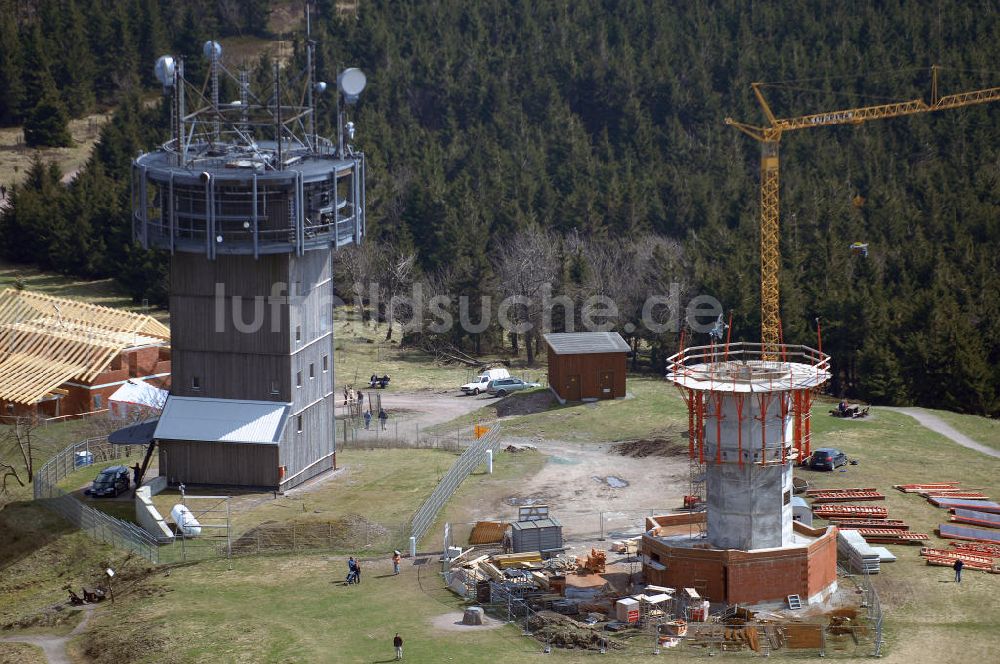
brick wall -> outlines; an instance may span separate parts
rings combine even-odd
[[[648,582],[669,587],[693,587],[711,601],[731,603],[751,603],[768,600],[782,599],[791,594],[796,594],[805,599],[820,592],[836,580],[836,529],[832,528],[807,547],[781,549],[753,552],[670,546],[650,536],[642,536],[642,552],[666,566],[666,570],[657,570],[644,564],[644,573]]]

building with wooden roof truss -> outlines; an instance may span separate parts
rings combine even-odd
[[[108,397],[128,380],[143,380],[159,387],[168,386],[170,377],[169,328],[147,315],[22,290],[6,289],[0,293],[0,412],[4,416],[32,415],[47,418],[79,415],[107,409]]]

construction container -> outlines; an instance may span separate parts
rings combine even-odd
[[[562,524],[555,519],[548,518],[531,521],[520,521],[512,523],[512,548],[515,553],[530,551],[547,551],[563,549]]]

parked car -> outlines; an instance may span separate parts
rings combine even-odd
[[[504,378],[490,381],[487,387],[487,393],[502,397],[512,392],[531,388],[540,387],[540,383],[529,383],[517,378]]]
[[[130,486],[130,472],[128,468],[122,465],[107,467],[99,473],[93,482],[91,487],[84,492],[87,494],[95,497],[112,496],[117,497],[119,494],[128,490]]]
[[[502,379],[510,377],[508,370],[504,368],[493,368],[485,371],[467,384],[462,385],[460,389],[466,394],[471,395],[477,395],[486,391],[491,380]]]
[[[832,471],[839,466],[843,465],[847,465],[848,461],[846,454],[835,448],[821,448],[814,451],[809,460],[809,468],[816,470],[828,470]]]

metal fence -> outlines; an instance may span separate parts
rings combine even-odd
[[[44,495],[48,488],[54,487],[67,476],[71,473],[90,464],[130,457],[132,452],[131,446],[119,446],[110,444],[105,437],[94,437],[71,445],[59,452],[36,471],[34,479],[34,498],[49,497]]]
[[[493,423],[487,433],[475,441],[456,461],[442,479],[431,495],[418,510],[413,518],[411,529],[412,536],[417,543],[424,537],[432,525],[438,513],[466,477],[486,460],[486,452],[490,451],[495,454],[501,446],[500,425]]]
[[[879,598],[876,590],[869,574],[865,571],[862,578],[861,588],[863,599],[863,605],[867,611],[867,617],[874,630],[874,649],[872,656],[877,657],[881,657],[881,651],[883,643],[883,613]]]
[[[61,516],[94,539],[117,547],[133,551],[154,563],[159,562],[159,553],[156,539],[136,524],[115,518],[99,510],[86,506],[70,494],[58,487],[57,483],[75,470],[91,464],[125,457],[127,453],[119,446],[110,445],[105,438],[92,438],[69,446],[53,457],[36,472],[33,486],[34,498],[44,507]]]

